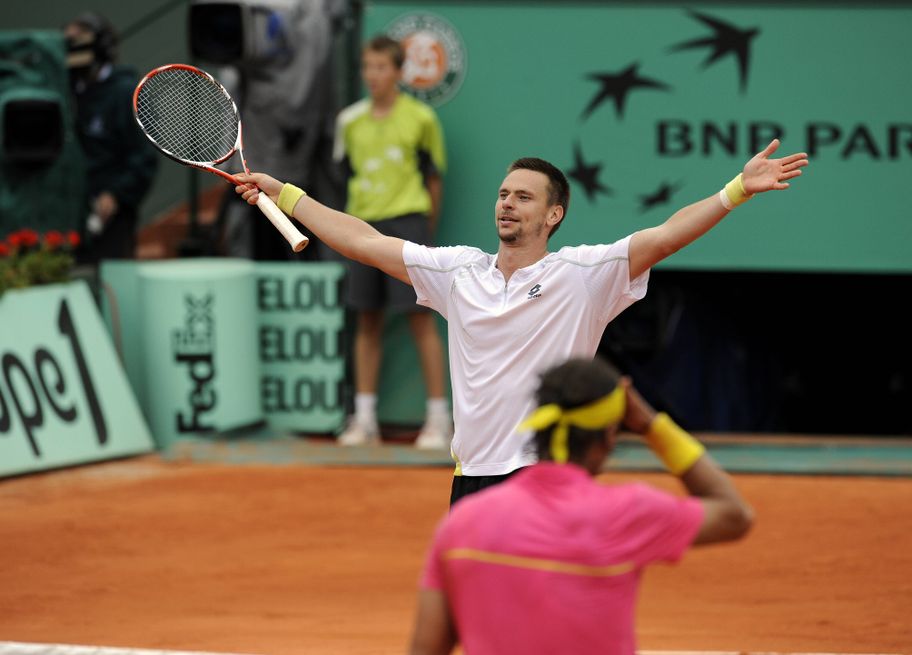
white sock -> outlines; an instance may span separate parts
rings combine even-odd
[[[450,415],[446,398],[428,398],[427,403],[426,416],[428,421],[433,421],[437,420],[444,421],[448,420]]]
[[[369,428],[375,428],[377,425],[376,410],[377,394],[356,393],[355,398],[355,420],[364,427]]]

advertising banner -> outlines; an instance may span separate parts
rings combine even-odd
[[[22,473],[149,452],[154,448],[153,441],[90,292],[84,282],[73,283],[6,292],[0,299],[0,476]]]
[[[249,426],[263,420],[256,392],[259,370],[255,346],[254,267],[253,262],[228,260],[190,260],[139,268],[141,299],[139,314],[142,327],[142,354],[145,392],[144,405],[156,440],[164,446],[178,437],[228,431]]]
[[[345,345],[345,311],[340,290],[345,276],[345,265],[336,262],[272,263],[222,258],[152,262],[105,262],[101,269],[105,288],[105,315],[117,343],[121,345],[126,370],[159,445],[164,447],[182,436],[202,436],[245,428],[264,421],[277,430],[300,432],[334,432],[344,421]]]
[[[345,266],[335,261],[298,266],[283,264],[258,263],[256,267],[256,292],[258,316],[258,344],[260,368],[260,398],[265,418],[270,426],[298,432],[332,432],[338,429],[344,420],[345,346],[345,311],[341,293]]]
[[[861,6],[790,3],[714,4],[684,8],[667,3],[521,2],[506,1],[421,3],[375,0],[365,6],[364,37],[385,31],[401,40],[408,49],[403,81],[407,90],[436,107],[445,132],[450,163],[443,186],[460,192],[445,193],[438,242],[473,245],[490,252],[498,248],[492,215],[498,187],[511,160],[529,155],[545,158],[566,172],[573,188],[570,210],[551,246],[609,242],[660,223],[679,208],[714,194],[775,137],[782,141],[779,155],[805,151],[810,155],[811,167],[784,192],[769,193],[736,210],[709,234],[660,264],[673,269],[874,272],[912,272],[912,222],[903,192],[912,171],[912,89],[902,83],[912,72],[908,34],[912,24],[912,7],[897,5]]]

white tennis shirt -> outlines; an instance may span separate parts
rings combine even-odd
[[[448,343],[455,432],[451,447],[459,473],[476,476],[505,474],[536,461],[534,450],[525,447],[531,433],[516,433],[516,426],[535,408],[534,391],[544,370],[571,357],[594,357],[606,325],[623,310],[646,295],[649,271],[630,282],[628,258],[629,236],[611,245],[567,247],[513,273],[508,284],[496,266],[496,256],[465,246],[431,248],[406,241],[402,255],[419,303],[436,311],[449,321]]]

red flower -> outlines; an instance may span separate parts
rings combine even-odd
[[[51,250],[55,250],[65,244],[66,240],[63,234],[60,231],[52,230],[45,233],[44,238],[44,244]]]
[[[66,235],[66,238],[70,246],[76,248],[80,243],[80,238],[79,234],[75,231],[70,230]]]
[[[8,235],[7,241],[10,247],[14,249],[18,249],[23,245],[21,232],[16,232]]]
[[[4,257],[9,256],[10,252],[10,250],[8,246],[4,243],[0,241],[0,257]]]
[[[19,231],[22,238],[22,244],[26,247],[33,247],[39,244],[40,240],[40,236],[35,230],[29,229],[23,229]]]

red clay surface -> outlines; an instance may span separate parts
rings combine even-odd
[[[404,652],[410,634],[417,582],[428,538],[447,506],[449,469],[314,468],[285,466],[224,466],[160,462],[155,456],[0,481],[0,640],[282,655],[305,653],[356,654]],[[679,566],[654,568],[646,574],[639,604],[640,649],[806,652],[912,653],[912,480],[766,476],[738,476],[737,483],[758,511],[757,527],[743,543],[691,551]],[[663,475],[610,474],[608,480],[641,479],[674,490],[677,482]]]

